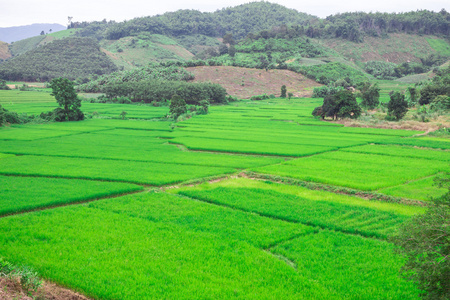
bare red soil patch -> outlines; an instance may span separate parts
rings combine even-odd
[[[201,66],[199,67],[193,67],[185,68],[190,72],[192,72],[195,76],[194,82],[210,82],[222,85],[230,95],[240,98],[247,99],[254,95],[267,94],[273,94],[276,96],[280,96],[281,85],[286,85],[288,93],[293,93],[295,97],[311,97],[314,88],[322,85],[302,75],[288,70],[271,70],[251,69],[238,67],[224,66]]]
[[[25,300],[34,300],[32,299],[41,300],[39,299],[46,300],[90,300],[90,299],[80,294],[68,289],[64,288],[52,283],[46,282],[35,292],[33,292],[31,297],[26,291],[25,292],[22,288],[18,280],[12,280],[5,278],[0,278],[0,299],[5,300],[14,300],[18,299]]]

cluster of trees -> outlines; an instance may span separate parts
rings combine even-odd
[[[350,118],[354,119],[359,117],[361,115],[362,111],[361,107],[358,104],[355,95],[351,91],[345,90],[341,90],[333,95],[329,95],[324,98],[323,106],[316,107],[312,113],[313,116],[321,117],[323,119],[326,117],[330,117],[334,120],[338,120],[340,118]]]
[[[98,92],[103,92],[103,87],[109,84],[118,84],[124,82],[134,82],[150,80],[184,81],[194,80],[194,75],[177,64],[152,63],[144,67],[135,68],[131,70],[114,72],[109,74],[105,74],[100,76],[93,76],[89,82],[77,86],[78,91],[97,93]]]
[[[302,24],[318,18],[275,4],[266,2],[254,2],[248,4],[227,8],[211,13],[204,13],[194,10],[181,10],[151,17],[138,18],[125,22],[114,24],[106,30],[105,35],[106,39],[118,39],[144,31],[160,34],[175,36],[198,34],[209,36],[224,36],[227,32],[231,33],[238,39],[244,38],[249,32],[256,32],[276,26],[284,24]]]
[[[440,65],[445,62],[448,58],[444,56],[437,54],[431,54],[426,57],[421,59],[421,62],[406,62],[399,65],[390,62],[380,61],[370,61],[365,63],[363,67],[365,71],[373,76],[378,79],[391,80],[412,74],[418,74],[428,72],[432,67]]]
[[[302,74],[311,79],[315,80],[320,83],[325,84],[330,84],[343,79],[347,82],[349,86],[357,85],[355,83],[363,82],[367,80],[367,74],[363,73],[363,72],[351,67],[338,62],[309,66],[304,66],[299,64],[293,63],[288,65],[288,69]]]
[[[432,103],[437,97],[442,96],[446,98],[450,97],[450,66],[436,70],[436,76],[430,81],[425,83],[421,86],[419,104],[424,105]]]
[[[72,80],[79,78],[88,78],[93,74],[100,75],[113,72],[118,69],[111,60],[104,53],[100,51],[100,47],[97,41],[91,38],[76,38],[72,37],[54,41],[46,45],[40,46],[21,55],[13,58],[0,65],[0,78],[15,81],[49,81],[55,78],[62,77],[68,78]]]
[[[190,83],[178,81],[146,80],[144,81],[111,83],[106,85],[103,89],[107,98],[112,99],[120,97],[126,97],[135,102],[142,102],[146,103],[159,102],[164,102],[172,98],[176,93],[188,104],[198,105],[200,101],[207,100],[213,103],[226,103],[226,90],[221,86],[217,84],[207,83]]]
[[[175,37],[179,36],[197,34],[218,37],[230,33],[238,40],[248,37],[252,39],[265,38],[293,38],[302,36],[326,38],[334,37],[346,39],[356,42],[362,41],[365,35],[380,36],[389,33],[399,32],[421,34],[430,34],[446,36],[450,35],[450,14],[443,9],[437,13],[425,10],[403,13],[369,13],[357,12],[332,15],[322,19],[284,7],[280,5],[267,2],[254,2],[248,4],[227,8],[211,13],[204,13],[194,10],[180,10],[150,17],[137,18],[132,20],[119,23],[103,21],[87,23],[72,23],[70,27],[83,28],[80,32],[83,36],[103,37],[114,40],[144,32],[168,35]]]
[[[422,10],[413,12],[399,13],[367,13],[361,12],[345,13],[328,16],[323,30],[328,34],[334,32],[335,37],[342,37],[357,41],[359,36],[352,31],[356,31],[373,36],[380,36],[387,33],[395,33],[399,32],[421,34],[429,34],[447,36],[450,34],[450,15],[444,8],[438,13],[426,10]]]
[[[356,119],[362,114],[362,107],[366,109],[373,109],[379,105],[380,89],[376,83],[372,85],[368,82],[357,85],[361,92],[353,93],[352,91],[341,88],[336,91],[336,92],[325,95],[323,105],[315,108],[311,115],[324,119],[325,117],[329,117],[333,120],[337,120],[340,118],[349,118]],[[390,99],[387,106],[388,110],[388,120],[399,120],[404,117],[408,110],[408,103],[405,99],[404,95],[397,92],[391,94]],[[358,97],[362,98],[361,104],[359,105],[356,99]]]

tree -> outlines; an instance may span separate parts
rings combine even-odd
[[[411,103],[415,104],[417,100],[418,92],[416,88],[412,87],[408,87],[408,90],[407,88],[410,98],[409,96]]]
[[[378,106],[380,94],[379,93],[380,89],[376,83],[372,85],[370,83],[366,82],[358,86],[358,87],[361,91],[361,96],[362,100],[361,105],[364,107],[368,109],[373,109]]]
[[[6,83],[6,82],[5,80],[1,80],[0,78],[0,90],[10,90],[10,89]]]
[[[406,258],[406,263],[402,269],[402,275],[408,279],[417,283],[419,288],[423,291],[422,299],[450,299],[450,188],[450,173],[446,173],[443,177],[438,178],[436,182],[439,187],[447,188],[447,193],[440,198],[432,199],[428,209],[424,214],[414,217],[400,227],[396,235],[390,239],[397,246],[396,251],[401,254]]]
[[[6,110],[0,105],[0,126],[2,126],[5,121],[5,114]]]
[[[81,103],[81,99],[79,99],[77,94],[75,91],[73,82],[66,78],[55,78],[50,83],[50,88],[52,88],[52,92],[51,95],[55,97],[56,100],[60,107],[55,110],[56,121],[78,121],[84,119],[84,114],[80,111]]]
[[[388,115],[394,117],[397,121],[403,118],[406,114],[408,110],[408,104],[406,100],[404,95],[399,93],[400,92],[395,92],[390,96],[390,100],[388,104]]]
[[[236,53],[236,49],[234,45],[230,45],[230,47],[228,49],[228,54],[232,57],[234,57]]]
[[[283,98],[287,98],[286,97],[287,90],[286,85],[283,85],[281,88],[281,96],[279,97]]]
[[[335,94],[326,96],[324,99],[323,105],[314,109],[313,116],[319,116],[323,119],[326,117],[331,117],[333,120],[341,118],[358,118],[361,114],[361,109],[358,104],[355,96],[351,91],[345,90],[340,90]]]
[[[228,54],[228,47],[224,44],[220,44],[219,47],[219,55],[223,55]]]
[[[170,112],[174,118],[175,120],[181,115],[186,113],[187,112],[187,108],[185,100],[181,99],[180,95],[174,94],[171,99],[170,106]]]

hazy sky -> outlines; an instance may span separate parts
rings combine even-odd
[[[226,7],[252,2],[243,0],[219,0],[215,1],[207,0],[168,0],[164,1],[120,0],[97,1],[93,0],[74,0],[70,1],[54,0],[0,0],[0,27],[6,27],[24,25],[35,23],[58,23],[66,26],[68,16],[72,16],[74,21],[99,21],[103,19],[121,21],[143,16],[149,16],[179,9],[194,9],[211,12]],[[443,8],[450,11],[450,0],[372,0],[368,1],[360,0],[348,0],[344,1],[330,0],[273,0],[272,2],[277,3],[296,10],[324,18],[323,17],[340,12],[358,11],[373,12],[379,11],[384,12],[395,12],[412,11],[424,9],[439,11]]]

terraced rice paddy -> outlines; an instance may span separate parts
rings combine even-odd
[[[116,119],[99,118],[76,122],[13,126],[0,129],[0,256],[13,263],[32,267],[44,278],[97,299],[411,299],[418,299],[419,292],[415,286],[398,275],[403,261],[393,250],[387,238],[411,216],[425,212],[424,206],[373,200],[321,190],[322,184],[426,202],[430,196],[439,196],[444,191],[433,187],[433,177],[449,170],[449,140],[414,136],[421,132],[364,128],[351,128],[310,118],[310,113],[320,100],[312,99],[281,100],[271,99],[267,101],[241,103],[219,107],[211,107],[209,116],[196,116],[173,127],[170,122],[151,120],[166,114],[167,109],[128,105],[124,107],[104,104],[86,105],[82,107]],[[245,178],[250,171],[278,178],[289,178],[318,184],[316,189]],[[10,104],[28,113],[37,113],[53,104],[39,97],[34,101],[23,99]],[[118,120],[119,109],[128,111],[136,119]],[[0,103],[9,109],[4,99],[0,93]]]

